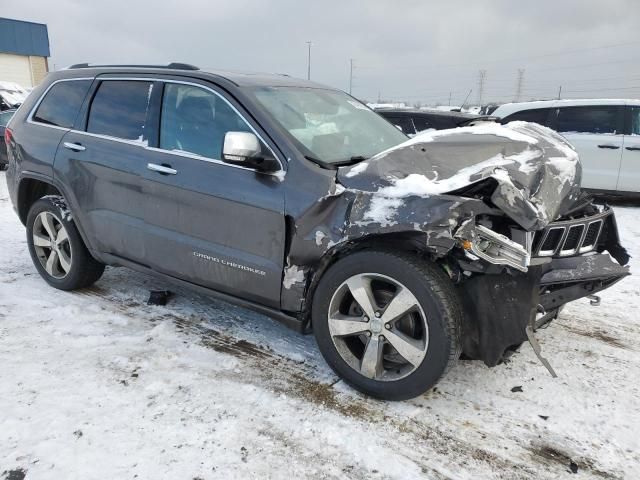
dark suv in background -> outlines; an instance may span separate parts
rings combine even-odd
[[[495,117],[484,116],[475,114],[452,111],[447,111],[427,110],[408,108],[391,108],[385,107],[374,110],[407,135],[412,136],[422,131],[429,130],[440,130],[468,126],[478,121],[493,121]]]
[[[579,190],[580,166],[576,153],[560,136],[533,124],[519,123],[447,131],[423,141],[411,140],[369,108],[343,92],[286,76],[206,72],[182,63],[162,67],[81,65],[50,74],[14,115],[5,132],[9,161],[7,180],[12,204],[26,228],[29,251],[38,272],[52,287],[68,290],[86,287],[99,279],[106,265],[127,266],[266,313],[302,331],[313,330],[325,359],[340,376],[360,391],[385,399],[406,399],[429,389],[462,354],[495,366],[507,351],[532,337],[536,324],[553,318],[562,304],[602,290],[628,274],[626,251],[619,245],[614,216],[609,208],[595,206]]]

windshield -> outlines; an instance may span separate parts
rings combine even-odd
[[[343,92],[301,87],[260,87],[251,90],[259,102],[268,112],[295,139],[304,147],[308,156],[326,163],[337,164],[355,163],[408,140],[403,133],[367,107]]]

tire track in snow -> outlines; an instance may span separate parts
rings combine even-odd
[[[213,327],[205,318],[212,315],[204,305],[197,305],[198,314],[185,314],[178,308],[148,306],[103,287],[95,286],[78,293],[85,296],[99,299],[119,313],[156,324],[167,321],[173,323],[180,334],[204,346],[235,357],[244,363],[239,373],[220,373],[230,380],[251,383],[276,393],[288,395],[368,424],[383,424],[389,438],[383,441],[390,448],[399,443],[405,446],[403,456],[421,467],[424,473],[440,478],[459,478],[454,472],[447,469],[433,468],[433,455],[459,459],[453,462],[462,466],[470,462],[490,467],[498,474],[495,478],[514,479],[532,478],[541,473],[538,468],[524,464],[513,457],[513,450],[505,457],[437,427],[414,419],[407,419],[386,410],[387,403],[363,397],[354,392],[336,389],[336,382],[323,381],[316,368],[303,361],[297,361],[275,352],[267,346],[258,345],[244,339],[239,339]],[[553,470],[559,469],[558,462],[549,461],[549,456],[535,455],[536,451],[558,451],[544,445],[536,450],[521,444],[522,452],[532,451],[531,457],[535,463]],[[609,475],[603,478],[619,478],[614,475],[599,471],[587,458],[580,463],[598,476]],[[351,476],[359,477],[354,466]],[[211,309],[217,313],[215,306]]]

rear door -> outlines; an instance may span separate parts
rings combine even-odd
[[[14,157],[20,165],[20,170],[35,172],[49,177],[54,176],[54,167],[51,159],[56,157],[56,150],[66,132],[74,127],[84,101],[93,82],[93,78],[72,78],[58,80],[50,85],[29,114],[25,123],[16,122],[14,134],[16,141],[19,146],[19,155],[14,151]],[[67,199],[74,210],[77,205],[72,199]],[[23,109],[17,114],[22,117]]]
[[[144,176],[147,264],[157,271],[207,287],[275,307],[279,306],[284,258],[285,232],[283,176],[259,173],[250,169],[221,162],[224,136],[228,131],[259,131],[257,124],[250,124],[240,112],[241,106],[212,85],[166,81],[163,93],[154,99],[161,104],[157,135],[148,153]],[[269,148],[263,141],[263,148]]]
[[[93,248],[101,252],[112,254],[143,264],[145,256],[143,207],[144,203],[141,185],[142,172],[145,167],[146,121],[153,85],[152,80],[116,80],[104,78],[96,80],[91,93],[84,106],[82,123],[65,135],[58,150],[55,163],[56,175],[64,177],[63,183],[69,187],[82,212],[82,225]]]
[[[617,189],[621,191],[634,192],[640,192],[640,106],[626,106],[624,146]]]
[[[615,105],[592,105],[587,106],[576,106],[558,107],[555,123],[552,127],[566,138],[577,149],[583,168],[582,188],[609,190],[616,190],[621,163],[623,140],[623,117],[624,107]]]

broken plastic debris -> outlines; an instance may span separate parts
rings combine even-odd
[[[171,295],[171,292],[167,290],[151,290],[148,301],[147,300],[147,305],[158,305],[162,306],[166,305],[168,299]]]

